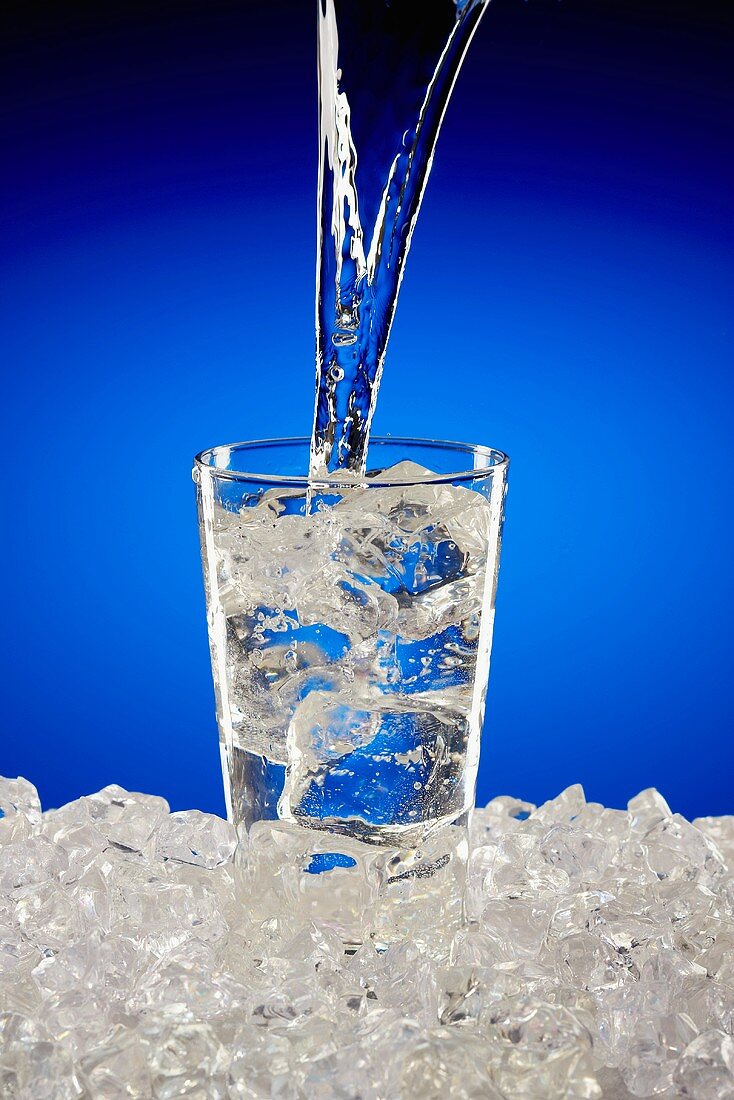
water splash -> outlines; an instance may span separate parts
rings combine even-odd
[[[311,476],[334,470],[364,471],[372,416],[405,262],[446,107],[467,48],[489,0],[318,0],[320,125],[318,255],[316,316],[317,332],[317,392],[311,455]]]

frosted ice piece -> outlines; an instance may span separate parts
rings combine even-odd
[[[315,1060],[309,1063],[301,1062],[298,1068],[298,1085],[302,1090],[301,1095],[327,1100],[341,1100],[350,1094],[372,1100],[377,1098],[377,1067],[373,1065],[373,1058],[367,1050],[358,1047],[329,1051],[324,1049]],[[387,1076],[384,1067],[380,1067],[379,1078]],[[248,1097],[254,1094],[246,1093]]]
[[[496,862],[498,858],[498,847],[497,843],[482,844],[478,846],[474,846],[472,826],[470,826],[469,837],[468,878],[466,903],[468,919],[479,922],[486,899],[495,895],[492,886],[492,879]]]
[[[597,1070],[597,1080],[602,1090],[603,1100],[633,1100],[633,1095],[629,1092],[617,1069],[603,1067]]]
[[[682,816],[677,814],[661,820],[646,831],[643,846],[648,864],[659,880],[695,880],[710,888],[715,887],[718,881],[723,878],[726,870],[723,859],[715,845],[706,835],[686,821]]]
[[[715,845],[723,857],[730,871],[734,871],[734,816],[696,818],[691,824],[706,835]]]
[[[564,871],[572,882],[590,884],[599,881],[608,869],[616,850],[614,845],[605,839],[570,825],[553,825],[541,842],[540,851],[544,858],[554,867]]]
[[[623,906],[612,902],[603,907],[596,933],[603,942],[610,946],[616,954],[619,965],[625,967],[633,978],[639,978],[641,970],[663,948],[670,946],[670,930],[667,924],[656,921],[653,916],[634,914]]]
[[[689,1015],[700,1032],[719,1028],[729,1035],[734,1035],[734,987],[725,986],[710,978],[705,977],[695,980],[689,980],[686,984],[683,994],[685,1006]]]
[[[358,546],[366,558],[374,561],[378,577],[394,579],[402,590],[414,595],[457,578],[462,574],[478,572],[485,564],[491,518],[489,502],[481,493],[460,486],[426,483],[422,484],[350,490],[333,510],[335,519],[349,535],[351,552]],[[411,462],[400,462],[379,476],[398,480],[432,475],[429,471]]]
[[[318,582],[303,588],[298,599],[298,614],[300,623],[305,626],[323,624],[333,630],[348,635],[352,643],[358,643],[374,636],[381,630],[394,628],[398,618],[398,603],[394,596],[385,591],[378,585],[356,575],[350,570],[332,564],[323,571]]]
[[[705,887],[696,882],[668,880],[660,883],[657,893],[673,928],[674,942],[689,957],[711,945],[705,930],[708,919],[717,908],[717,896]]]
[[[466,712],[432,700],[432,709],[421,709],[417,695],[412,697],[409,706],[390,696],[369,695],[358,700],[353,693],[337,694],[315,691],[298,706],[289,727],[287,780],[281,802],[282,810],[295,818],[339,826],[359,837],[363,824],[396,832],[419,828],[422,820],[455,817],[464,810],[469,796],[466,780],[468,729]]]
[[[232,825],[213,815],[196,810],[174,812],[163,820],[156,833],[156,857],[210,869],[217,867],[231,859],[237,843],[236,833]]]
[[[618,855],[621,848],[629,841],[631,834],[631,825],[629,813],[619,810],[605,808],[599,804],[587,803],[574,822],[574,827],[592,833],[597,837],[603,838],[611,844],[614,856]]]
[[[23,815],[33,825],[37,824],[41,817],[41,805],[37,790],[29,781],[21,777],[12,779],[0,776],[0,819],[17,815]]]
[[[650,788],[642,791],[630,800],[627,807],[631,817],[632,828],[642,836],[656,825],[672,815],[672,811],[663,797],[657,790]]]
[[[484,1004],[484,983],[485,971],[480,971],[478,967],[453,963],[449,966],[440,968],[435,971],[439,992],[438,1019],[442,1025],[472,1023],[478,1020]]]
[[[215,892],[205,884],[193,884],[156,878],[149,873],[147,882],[143,875],[128,875],[120,885],[119,894],[115,900],[115,927],[141,944],[159,954],[171,950],[186,940],[215,941],[227,932],[227,925]]]
[[[401,604],[397,624],[398,633],[404,637],[418,640],[426,639],[439,633],[452,624],[463,624],[465,631],[477,636],[479,631],[479,618],[484,600],[485,574],[464,576],[410,598],[405,598]]]
[[[0,861],[0,894],[19,888],[34,886],[60,877],[68,868],[69,862],[66,852],[43,836],[33,836],[3,846]]]
[[[6,1009],[0,1015],[0,1058],[3,1053],[11,1051],[14,1047],[27,1045],[37,1042],[49,1041],[50,1035],[41,1020],[15,1011]]]
[[[491,899],[485,904],[482,914],[482,925],[486,933],[494,941],[494,961],[502,962],[525,958],[537,958],[548,931],[551,914],[550,906],[543,902],[529,902],[521,898],[504,899]]]
[[[674,1082],[681,1096],[695,1100],[732,1100],[734,1096],[734,1038],[722,1031],[717,1029],[707,1031],[693,1039],[683,1053],[675,1069]]]
[[[123,1026],[118,1025],[111,1030],[104,1043],[85,1055],[79,1062],[79,1079],[89,1094],[97,1100],[119,1100],[123,1097],[133,1100],[144,1100],[152,1095],[152,1085],[148,1064],[148,1050],[141,1037]]]
[[[681,949],[692,954],[696,962],[704,969],[708,976],[725,985],[734,987],[734,921],[722,920],[717,917],[709,916],[702,923],[698,929],[684,938],[681,943]]]
[[[77,906],[63,886],[56,882],[44,882],[22,890],[17,898],[15,912],[17,922],[26,940],[42,950],[55,951],[75,942],[88,933]]]
[[[490,895],[510,897],[543,898],[567,893],[570,886],[569,874],[561,867],[555,867],[546,859],[540,849],[539,839],[534,829],[526,827],[507,832],[499,838],[496,855],[492,863],[491,872],[485,882],[485,888]],[[528,824],[536,825],[536,814],[533,814]]]
[[[161,797],[127,791],[116,785],[109,785],[87,799],[91,820],[95,826],[107,839],[109,843],[121,849],[141,853],[148,843],[158,823],[169,811],[168,803]]]
[[[534,825],[568,824],[574,821],[582,812],[586,805],[584,792],[581,784],[575,784],[567,788],[556,797],[540,806],[532,815],[532,821]]]
[[[602,939],[587,935],[581,931],[569,933],[562,938],[555,948],[557,970],[562,980],[597,994],[603,991],[615,989],[623,978],[623,964],[613,946]]]
[[[472,813],[472,833],[476,832],[484,841],[490,837],[494,838],[498,835],[515,828],[529,817],[537,808],[534,804],[508,796],[498,796],[492,800],[484,807],[477,807]]]
[[[302,929],[284,946],[283,953],[285,957],[299,964],[305,964],[305,968],[326,969],[327,965],[334,971],[338,971],[344,960],[344,945],[342,939],[332,930],[321,925],[312,924]]]
[[[154,1017],[161,1021],[212,1019],[247,1011],[249,1000],[248,991],[227,975],[218,972],[216,957],[209,944],[194,941],[181,943],[166,954],[141,980],[127,1002],[128,1008],[144,1017]]]
[[[4,1095],[22,1100],[78,1100],[83,1094],[70,1052],[61,1043],[41,1039],[12,1045],[9,1049],[5,1048],[0,1055],[0,1089]]]
[[[292,1078],[289,1040],[283,1034],[264,1028],[249,1028],[245,1040],[230,1045],[232,1060],[228,1075],[231,1100],[251,1100],[255,1097],[281,1096],[287,1098]]]
[[[406,1047],[400,1079],[402,1097],[417,1097],[427,1100],[504,1100],[505,1095],[494,1085],[490,1076],[486,1048],[481,1038],[462,1031],[455,1032],[447,1028],[434,1028]]]
[[[551,933],[560,939],[572,934],[588,932],[600,925],[604,919],[603,910],[614,898],[613,893],[602,890],[593,890],[571,894],[557,902],[551,925]]]
[[[537,807],[533,804],[506,796],[501,796],[491,801],[486,807],[477,807],[472,812],[470,822],[470,848],[479,848],[488,844],[495,847],[501,836],[506,833],[515,830],[523,824]]]
[[[149,1068],[153,1085],[153,1096],[162,1100],[180,1096],[210,1097],[214,1100],[224,1100],[226,1093],[225,1075],[230,1063],[230,1057],[224,1045],[219,1039],[213,1026],[207,1022],[173,1022],[152,1020],[142,1030],[148,1045]]]
[[[370,879],[366,862],[374,856],[374,850],[348,837],[339,837],[306,829],[280,821],[258,821],[251,826],[246,856],[238,874],[238,890],[255,920],[281,919],[292,922],[290,928],[294,935],[299,925],[318,919],[348,940],[359,942],[364,935],[363,916],[376,900],[378,885],[375,878]]]
[[[219,561],[217,581],[220,598],[227,616],[253,611],[260,606],[280,610],[294,609],[303,586],[313,582],[331,561],[339,537],[331,511],[324,509],[305,516],[305,497],[285,497],[265,497],[255,508],[244,508],[239,514],[216,508],[214,515]]]
[[[0,852],[6,846],[26,840],[32,836],[37,829],[24,814],[17,813],[4,816],[0,812]]]
[[[695,1026],[684,1013],[669,1013],[658,1017],[654,1020],[639,1020],[623,1064],[620,1068],[623,1079],[628,1089],[636,1096],[651,1096],[666,1092],[672,1086],[677,1060],[696,1034]]]
[[[21,960],[27,952],[26,947],[19,930],[11,921],[9,916],[0,915],[0,975],[6,974],[10,975],[15,971]]]
[[[32,974],[34,981],[45,998],[56,996],[82,988],[94,988],[100,986],[102,972],[99,966],[99,940],[93,935],[88,938],[78,940],[70,946],[65,946],[53,953],[46,953],[34,968]]]
[[[92,1049],[98,1044],[109,1027],[106,1011],[107,1006],[96,991],[81,987],[68,990],[50,998],[43,1004],[44,1023],[54,1040],[61,1042],[78,1059],[87,1049]]]
[[[95,862],[104,850],[108,847],[109,841],[95,826],[88,824],[67,826],[59,824],[58,820],[46,816],[43,825],[43,833],[65,852],[68,860],[68,866],[62,876],[64,883],[70,883],[80,878]]]
[[[32,977],[32,970],[41,957],[41,951],[25,941],[27,948],[15,968],[0,975],[0,1004],[2,1008],[0,1015],[0,1025],[9,1018],[22,1017],[30,1022],[31,1031],[47,1038],[48,1032],[38,1022],[41,1011],[42,1001],[40,993]],[[0,1041],[0,1052],[4,1046]]]
[[[487,1012],[488,1032],[494,1044],[489,1057],[494,1061],[493,1078],[501,1091],[520,1097],[542,1097],[546,1100],[600,1100],[602,1094],[594,1071],[592,1053],[592,1036],[568,1009],[527,998],[520,998],[511,1002],[502,1002]]]
[[[52,838],[57,831],[69,830],[91,824],[92,818],[90,803],[88,797],[81,797],[58,808],[47,811],[43,814],[42,832]]]

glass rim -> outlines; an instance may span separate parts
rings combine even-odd
[[[469,469],[460,469],[454,472],[434,473],[421,477],[395,479],[367,475],[352,482],[341,476],[331,474],[322,478],[312,478],[309,474],[297,475],[231,470],[218,464],[216,459],[226,454],[227,460],[232,452],[301,445],[310,446],[310,436],[289,436],[245,441],[206,448],[194,456],[194,474],[205,472],[224,480],[262,483],[287,487],[344,489],[345,485],[356,484],[362,487],[377,487],[381,488],[428,484],[442,484],[486,478],[498,472],[506,473],[510,460],[504,452],[489,446],[437,439],[395,436],[373,436],[369,444],[425,447],[448,451],[453,451],[484,460],[485,464]]]

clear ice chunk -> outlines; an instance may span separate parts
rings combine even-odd
[[[34,835],[3,846],[0,858],[0,894],[25,887],[33,887],[52,880],[58,880],[68,868],[69,864],[67,853],[58,845],[54,844],[43,835]]]
[[[391,696],[372,695],[356,698],[354,693],[311,692],[297,708],[288,732],[288,765],[281,807],[288,816],[306,822],[334,825],[359,837],[367,828],[397,835],[419,830],[423,822],[455,817],[466,808],[468,796],[467,759],[468,723],[463,710],[434,702],[422,709],[414,696],[408,705]]]
[[[601,1100],[602,1093],[594,1072],[592,1035],[573,1013],[562,1006],[538,1002],[531,998],[518,997],[514,1002],[501,1002],[487,1012],[486,1028],[494,1048],[489,1056],[494,1061],[493,1077],[501,1091],[520,1097],[542,1097],[546,1100]]]
[[[156,834],[156,854],[158,858],[210,869],[217,867],[231,860],[237,843],[236,830],[228,823],[214,815],[195,810],[170,813],[159,827]]]
[[[575,784],[567,788],[556,797],[540,806],[533,814],[532,820],[535,825],[540,824],[549,826],[555,824],[565,825],[575,821],[586,807],[586,801],[583,789],[580,784]]]
[[[110,785],[87,799],[91,821],[110,843],[116,847],[134,852],[143,852],[157,825],[169,811],[168,803],[161,797],[129,792],[117,785]]]
[[[681,1096],[696,1100],[732,1100],[734,1096],[734,1038],[719,1029],[707,1031],[693,1039],[683,1053],[676,1067],[674,1077],[675,1085]]]
[[[672,812],[662,795],[656,789],[650,788],[644,790],[630,800],[627,807],[631,817],[632,828],[638,833],[643,835],[653,827],[671,816]]]
[[[734,817],[709,817],[694,819],[692,825],[708,837],[723,855],[730,870],[734,865]]]
[[[60,883],[49,881],[19,891],[15,905],[15,917],[25,939],[42,951],[56,951],[82,938],[87,932],[83,918],[72,896]]]
[[[338,522],[351,532],[368,559],[376,562],[383,576],[392,577],[402,591],[415,595],[456,579],[461,575],[477,572],[485,560],[490,520],[488,501],[482,494],[460,486],[430,483],[400,485],[399,481],[434,477],[430,470],[405,460],[380,475],[396,482],[393,486],[350,491],[334,509]]]
[[[33,825],[37,824],[40,820],[41,814],[41,804],[36,788],[27,780],[21,777],[13,779],[0,776],[0,819],[22,815]]]

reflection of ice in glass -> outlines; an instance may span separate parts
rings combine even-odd
[[[472,804],[488,666],[503,485],[491,477],[468,486],[419,480],[430,472],[411,462],[402,462],[380,475],[387,485],[347,485],[307,499],[306,490],[273,488],[247,496],[239,506],[214,493],[206,510],[217,575],[210,575],[210,604],[221,609],[210,616],[213,648],[224,656],[216,663],[223,740],[228,748],[231,804],[234,820],[280,817],[309,827],[336,830],[359,839],[407,845],[419,842],[435,824],[457,819]]]

